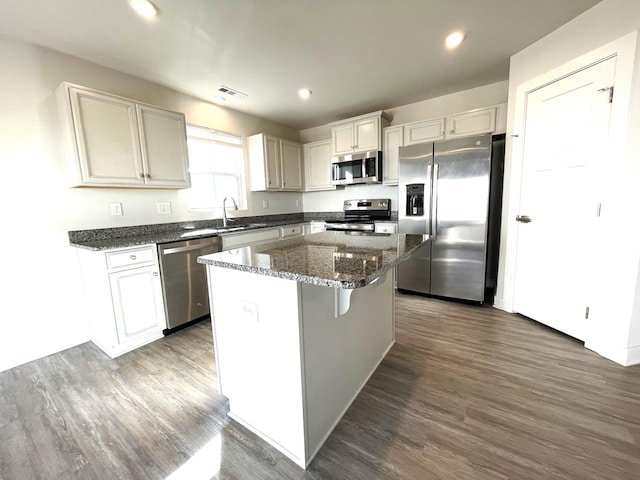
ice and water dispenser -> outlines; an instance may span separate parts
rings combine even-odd
[[[424,216],[424,196],[425,184],[406,184],[406,216]]]

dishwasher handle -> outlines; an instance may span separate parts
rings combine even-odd
[[[205,244],[201,244],[177,247],[162,250],[162,255],[168,255],[180,253],[197,250],[202,250],[212,248],[219,247],[219,244],[215,243],[209,243]]]

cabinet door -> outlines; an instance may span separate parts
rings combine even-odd
[[[447,117],[447,131],[446,138],[456,138],[494,132],[496,128],[496,107],[478,109]]]
[[[121,347],[126,343],[135,342],[148,335],[162,331],[166,326],[160,279],[157,265],[125,270],[109,274],[113,304],[119,343]]]
[[[107,95],[70,87],[69,92],[76,144],[80,165],[82,183],[89,185],[144,185],[135,103]]]
[[[403,126],[385,127],[383,134],[384,137],[383,168],[384,173],[383,178],[383,183],[386,185],[397,185],[398,181],[398,151],[399,147],[403,146]]]
[[[435,119],[411,123],[404,126],[404,146],[420,143],[435,141],[444,139],[445,135],[445,118],[437,118]]]
[[[305,144],[304,147],[305,191],[329,190],[334,190],[335,186],[331,184],[331,141],[328,140]]]
[[[191,185],[188,169],[188,163],[185,122],[184,115],[144,105],[138,105],[138,115],[144,174],[147,185],[158,187],[182,187],[187,188]]]
[[[300,144],[282,139],[280,142],[281,144],[282,167],[281,171],[282,181],[282,190],[295,191],[303,191],[302,162],[302,149]]]
[[[356,151],[376,151],[380,150],[380,134],[379,117],[365,119],[354,122],[354,128]]]
[[[278,138],[265,135],[264,137],[263,144],[265,158],[264,158],[266,170],[266,185],[268,191],[273,189],[278,190],[282,187],[282,179],[280,169],[280,143]]]
[[[354,126],[353,122],[348,122],[346,123],[337,125],[332,128],[332,135],[333,155],[335,156],[353,153],[355,145],[354,140]]]

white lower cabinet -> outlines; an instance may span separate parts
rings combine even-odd
[[[303,235],[306,235],[315,233],[324,232],[326,228],[326,223],[323,221],[311,221],[311,222],[304,224],[303,233]]]
[[[281,236],[281,232],[279,227],[275,228],[263,228],[246,232],[242,232],[222,235],[223,250],[228,250],[261,243],[278,240]]]
[[[112,358],[132,350],[161,337],[166,326],[160,275],[155,244],[136,247],[104,251],[79,250],[79,256],[83,277],[88,314],[90,320],[92,341]]]
[[[126,344],[136,343],[138,339],[145,339],[147,335],[161,332],[165,328],[163,315],[158,314],[163,309],[162,292],[158,289],[159,275],[157,266],[149,266],[125,270],[109,274],[114,311],[119,343]]]
[[[397,223],[393,222],[377,222],[376,220],[374,229],[375,228],[374,232],[377,233],[382,233],[387,234],[396,233],[397,231]]]
[[[298,237],[303,235],[303,224],[294,224],[292,225],[287,225],[280,227],[280,237],[284,239],[287,238],[291,238]]]

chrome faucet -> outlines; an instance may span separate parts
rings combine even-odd
[[[238,210],[238,207],[236,202],[233,197],[225,197],[223,201],[223,227],[227,227],[228,220],[226,210],[226,202],[227,200],[231,200],[234,208],[234,210]]]

